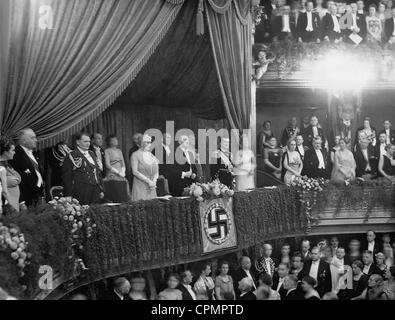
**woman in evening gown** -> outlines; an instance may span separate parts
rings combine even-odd
[[[300,154],[296,149],[296,141],[294,140],[290,140],[287,145],[288,149],[284,156],[283,166],[286,171],[284,177],[284,181],[286,185],[291,185],[295,178],[301,176],[301,173],[303,169],[303,163]]]
[[[234,172],[236,183],[236,191],[245,191],[250,190],[255,188],[255,181],[254,174],[256,166],[256,160],[253,152],[250,148],[250,144],[248,139],[244,139],[243,144],[243,149],[239,150],[235,157],[234,162]]]
[[[132,201],[144,200],[148,200],[153,199],[157,197],[156,186],[159,175],[159,160],[150,152],[151,146],[151,136],[145,135],[140,139],[142,140],[139,145],[141,146],[139,150],[133,153],[131,157],[131,163],[133,175],[134,175],[132,193]]]
[[[275,137],[271,137],[268,142],[269,142],[269,148],[265,148],[264,153],[264,155],[265,171],[273,176],[278,179],[281,179],[281,174],[282,168],[281,161],[283,153],[282,149],[277,146],[277,140]]]
[[[356,164],[353,153],[347,149],[347,145],[344,139],[339,139],[339,150],[335,152],[334,159],[334,165],[332,173],[332,181],[339,183],[348,183],[355,180],[355,176]]]

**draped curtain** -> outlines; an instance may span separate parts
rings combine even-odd
[[[213,53],[226,114],[231,127],[237,129],[249,129],[252,104],[251,94],[252,56],[252,38],[251,31],[252,25],[250,12],[251,4],[251,0],[207,0],[205,3],[205,8]]]
[[[49,146],[82,128],[110,106],[135,77],[163,38],[182,6],[183,0],[104,0],[12,0],[11,5],[11,18],[10,51],[7,65],[9,66],[8,74],[1,78],[1,87],[5,88],[5,97],[0,102],[1,131],[3,135],[11,136],[24,127],[30,127],[35,130],[40,139],[41,147]],[[45,29],[40,28],[40,19],[39,8],[43,5],[49,5],[53,12],[53,28]]]

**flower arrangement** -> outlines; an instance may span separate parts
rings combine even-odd
[[[312,216],[312,210],[317,204],[318,195],[323,191],[325,187],[328,183],[325,179],[321,178],[316,179],[305,176],[296,177],[291,185],[298,189],[299,199],[306,215],[307,221],[307,226],[306,231],[309,231],[314,223],[318,220]]]
[[[88,205],[81,205],[78,200],[70,197],[56,198],[48,203],[56,210],[69,225],[69,238],[71,242],[71,249],[69,253],[69,259],[74,259],[74,268],[76,276],[81,271],[87,270],[81,256],[84,248],[83,244],[85,239],[91,237],[94,230],[97,227],[87,215],[89,207]]]
[[[30,264],[31,253],[27,252],[28,243],[25,239],[24,234],[20,232],[19,228],[15,224],[11,224],[9,228],[0,222],[0,251],[4,251],[9,253],[11,258],[15,261],[20,270],[19,274],[22,278],[24,275],[24,268]]]
[[[189,187],[184,189],[184,194],[195,198],[199,203],[212,198],[223,197],[231,197],[234,195],[234,191],[230,189],[230,188],[223,184],[217,179],[209,183],[194,183]]]

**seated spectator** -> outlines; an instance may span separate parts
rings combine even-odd
[[[288,125],[284,130],[282,135],[281,144],[283,147],[286,146],[291,139],[296,139],[297,135],[300,133],[300,129],[297,125],[297,121],[296,117],[293,117],[289,120]]]
[[[319,13],[313,11],[313,1],[307,1],[306,6],[306,12],[299,14],[297,23],[297,27],[298,41],[301,42],[315,42],[320,43],[320,20]]]
[[[278,179],[281,179],[281,175],[282,167],[281,161],[283,153],[282,149],[278,147],[277,143],[277,139],[275,137],[271,137],[268,141],[268,143],[269,147],[264,149],[264,155],[263,155],[265,167],[265,171],[273,176]]]
[[[392,17],[385,20],[384,29],[385,38],[385,42],[386,42],[391,45],[394,43],[395,43],[395,36],[394,19],[392,18],[395,18],[395,8],[394,6],[391,10]]]
[[[335,156],[336,152],[340,149],[340,142],[341,136],[337,135],[336,135],[334,139],[334,145],[331,149],[330,152],[330,156],[331,162],[334,166],[335,160]]]
[[[264,121],[262,129],[258,136],[258,142],[257,144],[259,153],[263,155],[264,149],[266,148],[270,148],[271,146],[269,142],[269,141],[273,136],[274,138],[274,134],[271,128],[271,121]]]
[[[126,166],[123,155],[122,151],[118,147],[118,140],[115,135],[111,135],[107,137],[106,142],[108,147],[105,151],[105,158],[106,176],[103,180],[103,184],[105,191],[106,195],[106,199],[111,201],[118,202],[128,201],[129,197],[129,186],[128,182],[126,178]]]
[[[130,281],[131,289],[129,293],[129,296],[130,300],[149,300],[147,299],[146,288],[146,280],[143,276],[142,274],[137,274],[132,276]]]
[[[297,276],[293,275],[287,275],[285,278],[283,285],[284,290],[286,290],[286,294],[283,300],[289,301],[296,300],[304,300],[304,295],[303,293],[298,286],[298,280]]]
[[[178,275],[176,274],[170,274],[167,279],[166,284],[167,282],[167,288],[160,292],[158,296],[158,300],[182,300],[182,293],[178,288],[178,287],[180,283],[180,279]]]
[[[213,280],[211,276],[210,277],[211,271],[211,265],[207,264],[203,264],[201,268],[200,269],[200,275],[198,279],[195,283],[193,288],[195,293],[196,293],[196,299],[199,300],[213,300],[214,298],[214,291],[215,285]]]
[[[273,285],[273,280],[271,276],[265,273],[261,273],[259,277],[259,286],[258,288],[262,286],[267,286],[269,289],[269,296],[267,300],[281,300],[280,294],[276,291],[277,290],[272,289]]]
[[[358,144],[354,153],[354,158],[356,162],[356,177],[364,179],[369,180],[377,176],[377,159],[375,155],[374,147],[366,140],[361,140]]]
[[[386,153],[381,156],[379,161],[378,170],[381,176],[393,183],[395,183],[395,163],[394,159],[395,151],[395,145],[390,144],[385,147]]]
[[[360,248],[360,241],[356,239],[352,239],[349,244],[349,257],[351,262],[353,262],[361,259]]]
[[[229,264],[227,261],[223,261],[220,265],[220,273],[215,279],[215,292],[216,300],[235,300],[235,295],[233,281],[232,276],[228,275],[229,269]]]
[[[367,42],[370,43],[381,43],[382,38],[383,28],[382,22],[378,16],[377,17],[376,10],[377,8],[375,4],[370,4],[369,7],[369,14],[366,18],[367,34]]]
[[[277,271],[273,277],[273,282],[272,289],[274,289],[280,296],[281,300],[284,300],[287,292],[287,290],[285,290],[283,286],[285,279],[285,278],[289,273],[289,269],[288,265],[284,263],[280,263],[277,269]]]
[[[329,12],[322,18],[321,27],[321,31],[322,39],[325,41],[333,41],[337,43],[342,40],[342,38],[340,26],[338,18],[336,14],[337,14],[337,9],[335,4],[332,4],[328,6],[328,8]]]
[[[369,276],[373,274],[381,274],[381,270],[376,266],[373,259],[373,255],[371,251],[365,250],[362,254],[363,269],[363,273]]]
[[[351,288],[344,288],[339,291],[338,295],[341,300],[358,300],[363,298],[362,294],[367,287],[368,283],[368,276],[362,272],[363,267],[363,263],[358,260],[353,262],[351,267],[353,276]]]
[[[313,148],[306,151],[305,156],[302,175],[306,175],[311,178],[321,178],[328,179],[330,174],[329,162],[328,155],[325,149],[322,149],[322,141],[320,137],[315,137],[313,144]]]
[[[293,39],[296,35],[296,22],[293,16],[290,15],[290,6],[285,5],[280,9],[282,13],[278,16],[273,18],[272,23],[272,34],[275,41],[277,40],[281,41],[287,39]]]
[[[344,183],[348,184],[355,180],[356,170],[356,164],[353,153],[347,149],[346,143],[344,139],[339,139],[339,150],[335,153],[334,160],[334,164],[332,172],[331,180],[334,182],[344,184]]]
[[[252,280],[250,278],[246,277],[239,281],[238,286],[238,287],[240,291],[240,296],[238,300],[257,300],[257,298],[255,294],[254,293],[254,284]]]
[[[384,280],[382,276],[378,274],[371,274],[369,278],[368,283],[368,287],[362,295],[364,296],[366,300],[389,300],[389,296],[385,290],[384,289]]]
[[[191,286],[191,285],[193,278],[191,271],[187,270],[181,274],[181,282],[178,287],[178,288],[182,293],[182,300],[197,300],[196,298],[196,294],[193,290]]]
[[[294,140],[290,140],[287,145],[287,150],[284,155],[283,159],[283,164],[282,164],[285,171],[284,178],[284,183],[291,186],[296,177],[300,177],[303,169],[303,162],[300,155],[298,151],[296,151],[296,141]]]
[[[302,280],[302,287],[304,294],[304,300],[321,300],[320,297],[320,296],[316,290],[314,288],[316,287],[317,283],[317,281],[313,278],[309,276],[305,276]]]
[[[120,278],[116,278],[113,282],[113,289],[108,292],[103,296],[101,300],[129,300],[129,299],[128,295],[131,288],[130,282],[125,278],[123,277],[118,277]]]

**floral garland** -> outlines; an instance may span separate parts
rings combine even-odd
[[[69,228],[68,232],[71,245],[68,253],[68,257],[70,260],[74,260],[74,278],[80,275],[82,271],[88,270],[85,265],[83,258],[84,241],[92,236],[93,231],[96,226],[87,215],[89,207],[88,205],[80,205],[79,201],[70,197],[56,198],[48,203],[57,211],[68,224]]]
[[[296,187],[299,195],[299,200],[302,205],[301,211],[302,209],[305,214],[307,220],[306,231],[307,234],[311,229],[318,221],[318,218],[313,216],[313,209],[316,207],[319,193],[323,191],[325,187],[329,182],[322,178],[315,179],[304,176],[294,178],[292,186]]]
[[[215,198],[222,197],[228,198],[229,197],[233,197],[234,191],[230,189],[225,185],[223,184],[217,179],[209,183],[194,183],[189,187],[184,189],[184,194],[195,197],[198,202],[201,202]]]
[[[20,232],[20,229],[14,224],[10,224],[10,227],[5,226],[0,221],[0,251],[11,252],[10,257],[15,261],[20,270],[19,276],[24,277],[24,268],[31,263],[29,260],[32,255],[27,251],[28,243],[25,239],[24,234]]]

